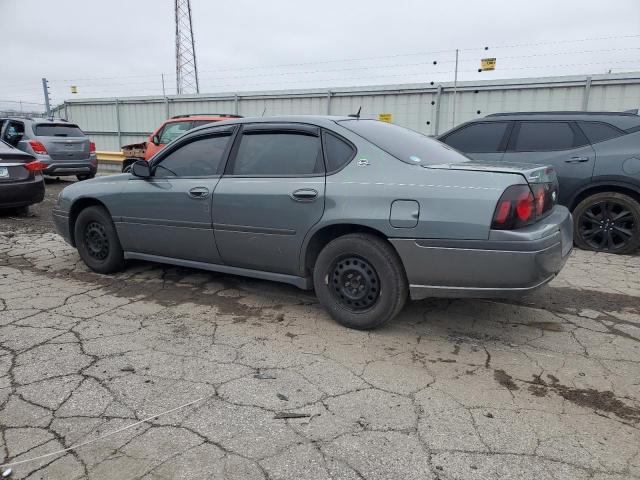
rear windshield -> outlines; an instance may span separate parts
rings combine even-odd
[[[416,165],[436,165],[446,163],[459,163],[468,161],[468,158],[446,145],[415,131],[385,122],[374,120],[354,119],[352,120],[340,120],[339,124],[352,131],[403,162]]]
[[[67,137],[84,137],[84,134],[77,125],[67,124],[40,124],[35,126],[35,131],[34,133],[38,136],[47,136],[54,137],[52,136]]]

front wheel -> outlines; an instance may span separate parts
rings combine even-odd
[[[399,313],[406,301],[408,294],[408,284],[403,266],[397,254],[388,242],[373,235],[365,234],[348,234],[331,241],[320,253],[315,264],[313,274],[315,292],[320,302],[334,319],[346,327],[363,330],[377,327],[390,320]]]
[[[588,197],[578,204],[573,213],[574,221],[575,242],[577,246],[583,249],[620,254],[628,254],[634,252],[640,245],[640,204],[635,200],[627,195],[615,192],[603,192]]]
[[[81,211],[75,222],[74,235],[76,245],[80,256],[86,265],[95,272],[106,274],[121,270],[124,266],[124,256],[115,227],[109,213],[105,208],[98,206],[91,206]]]

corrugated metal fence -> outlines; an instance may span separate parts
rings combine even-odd
[[[344,115],[355,113],[362,107],[362,117],[376,117],[383,113],[391,114],[393,123],[432,135],[444,132],[456,124],[497,112],[559,110],[619,111],[640,107],[640,72],[636,73],[572,76],[467,82],[436,84],[412,84],[327,89],[253,92],[207,95],[179,96],[159,96],[70,100],[55,108],[55,114],[81,126],[95,141],[99,150],[119,150],[122,145],[142,141],[165,119],[174,115],[190,113],[232,113],[249,116],[300,114],[321,114]]]

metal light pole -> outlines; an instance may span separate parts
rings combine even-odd
[[[42,78],[43,94],[44,94],[45,110],[46,116],[49,117],[50,115],[50,99],[48,86],[48,82],[46,78]]]

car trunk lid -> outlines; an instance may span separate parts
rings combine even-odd
[[[90,156],[90,140],[76,125],[64,123],[48,123],[44,124],[38,124],[34,128],[37,140],[43,144],[52,160],[61,160],[68,161],[88,159]]]

